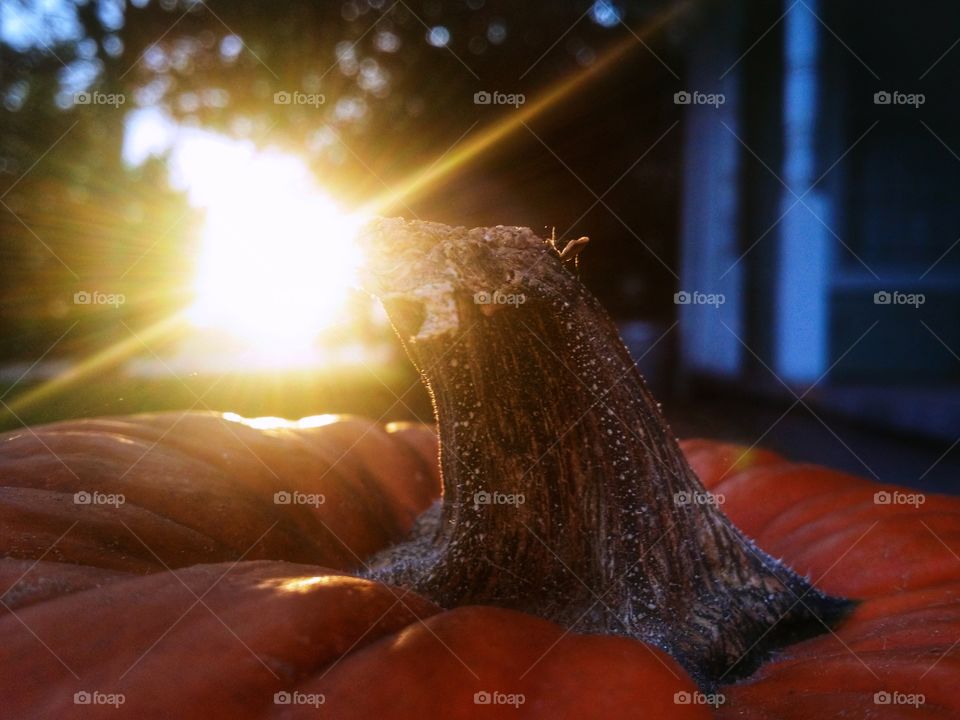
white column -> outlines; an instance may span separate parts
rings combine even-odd
[[[820,82],[818,62],[821,36],[819,22],[813,13],[819,13],[818,0],[806,0],[806,5],[797,5],[784,17],[783,154],[782,179],[791,190],[782,189],[779,213],[786,213],[778,226],[775,292],[775,323],[773,329],[775,370],[784,380],[799,384],[815,381],[828,366],[829,288],[832,238],[825,224],[831,225],[830,199],[825,189],[818,187],[810,190],[818,175],[816,139]]]
[[[685,90],[706,93],[722,93],[726,101],[720,106],[690,104],[684,107],[684,170],[682,196],[680,291],[723,294],[726,303],[718,307],[691,304],[678,306],[681,338],[681,360],[684,370],[727,377],[736,377],[741,369],[743,350],[738,340],[724,327],[723,322],[740,337],[744,336],[743,287],[745,265],[739,262],[740,166],[742,151],[737,139],[723,124],[739,136],[740,65],[718,79],[718,73],[734,64],[738,56],[739,4],[734,4],[729,11],[716,14],[710,28],[693,46],[689,57]]]

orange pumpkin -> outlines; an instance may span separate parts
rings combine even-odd
[[[0,436],[3,461],[3,599],[9,610],[0,623],[4,672],[0,692],[7,717],[245,718],[315,716],[321,697],[323,713],[336,718],[493,717],[711,717],[708,699],[666,653],[633,640],[574,634],[540,618],[488,606],[443,610],[415,594],[343,573],[380,546],[397,541],[438,490],[433,430],[419,426],[386,426],[350,418],[332,418],[316,427],[258,429],[216,415],[163,415],[57,423]],[[832,592],[864,599],[838,630],[784,649],[747,680],[720,687],[719,717],[949,717],[960,711],[954,683],[960,674],[960,562],[946,546],[960,544],[960,508],[954,499],[931,497],[921,506],[874,504],[874,493],[895,490],[822,468],[790,463],[771,453],[695,439],[681,444],[689,461],[732,519],[766,548]],[[76,505],[73,493],[124,494],[123,505]],[[322,505],[274,504],[274,492],[326,496]],[[923,705],[876,705],[877,692],[904,701],[922,694]],[[105,703],[123,697],[122,705],[76,705],[74,695],[85,692]]]
[[[960,703],[954,688],[960,672],[960,501],[915,495],[821,468],[791,463],[773,454],[705,441],[676,442],[606,313],[566,267],[564,255],[524,227],[464,228],[393,220],[374,222],[361,238],[370,258],[371,290],[379,296],[432,394],[438,423],[439,453],[431,429],[331,418],[293,423],[203,415],[160,415],[59,423],[0,436],[2,572],[9,585],[0,622],[0,703],[11,717],[252,718],[278,717],[387,718],[663,718],[958,717]]]
[[[960,717],[960,698],[956,690],[960,667],[960,502],[956,498],[921,494],[906,488],[882,485],[822,467],[788,462],[773,453],[702,440],[681,443],[688,458],[707,488],[725,497],[724,512],[767,551],[780,558],[828,592],[861,599],[855,610],[835,631],[781,650],[751,678],[723,689],[728,699],[718,716],[726,718],[781,718],[788,720],[814,717],[941,718]]]
[[[0,680],[0,699],[7,717],[249,718],[315,716],[318,703],[329,717],[473,717],[484,697],[513,704],[479,708],[492,717],[509,710],[509,717],[584,717],[593,712],[616,715],[623,707],[645,706],[653,718],[675,712],[674,692],[695,693],[696,686],[667,654],[631,640],[574,635],[545,620],[493,607],[467,607],[445,611],[415,594],[346,574],[374,551],[401,538],[418,514],[439,492],[434,432],[422,426],[392,424],[382,429],[370,421],[333,416],[267,429],[214,414],[168,414],[57,423],[2,435],[2,572],[7,613],[0,621],[0,656],[7,671]],[[573,666],[596,694],[579,694],[569,680]],[[707,717],[702,707],[689,706],[679,717]],[[297,493],[289,502],[275,503],[275,493]],[[75,493],[89,493],[95,502],[76,504]]]

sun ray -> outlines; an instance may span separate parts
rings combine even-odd
[[[437,183],[497,144],[528,123],[572,96],[591,81],[601,75],[670,22],[686,12],[693,3],[682,2],[665,9],[637,31],[631,30],[629,35],[600,55],[593,64],[560,82],[520,109],[482,131],[479,135],[424,169],[415,173],[366,205],[351,217],[359,218],[396,212],[403,204],[435,187]],[[196,306],[175,313],[128,338],[99,351],[60,375],[15,397],[7,406],[12,414],[63,392],[83,380],[144,352],[144,343],[165,341],[185,332],[190,326],[192,316],[195,323],[198,310]],[[202,317],[205,311],[201,305],[199,312]]]
[[[484,130],[477,136],[424,170],[417,172],[365,206],[363,215],[377,215],[390,214],[415,197],[431,189],[438,182],[554,106],[568,98],[595,78],[601,75],[626,55],[638,47],[667,24],[688,10],[692,3],[683,2],[669,7],[654,17],[643,27],[630,33],[622,40],[600,55],[593,64],[567,78],[515,112],[510,114]]]
[[[169,341],[185,330],[188,324],[182,312],[167,317],[145,328],[137,330],[136,334],[111,345],[79,362],[69,369],[53,378],[13,398],[4,408],[8,413],[16,415],[26,408],[55,396],[82,381],[116,366],[126,360],[142,354],[147,351],[147,347]]]

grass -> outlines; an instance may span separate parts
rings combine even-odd
[[[231,411],[246,416],[271,415],[290,418],[326,413],[352,413],[388,421],[412,419],[431,421],[432,415],[428,396],[414,371],[404,367],[388,366],[383,368],[278,373],[240,373],[217,376],[193,374],[182,379],[172,377],[152,379],[133,378],[119,372],[103,374],[28,404],[22,402],[24,395],[39,385],[20,383],[11,391],[9,385],[0,389],[4,406],[0,406],[0,430],[13,430],[25,424],[45,423],[63,419],[160,411],[211,410],[222,412]]]

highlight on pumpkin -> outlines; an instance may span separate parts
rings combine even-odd
[[[305,429],[322,427],[336,422],[340,416],[333,414],[309,416],[293,420],[271,416],[263,416],[252,418],[246,418],[232,412],[228,412],[221,414],[224,420],[241,424],[251,428],[262,430]]]
[[[287,578],[280,580],[271,580],[262,582],[260,587],[275,589],[282,592],[293,593],[308,594],[323,586],[336,586],[338,583],[349,582],[349,579],[339,578],[336,576],[329,576],[318,575],[314,576]]]

